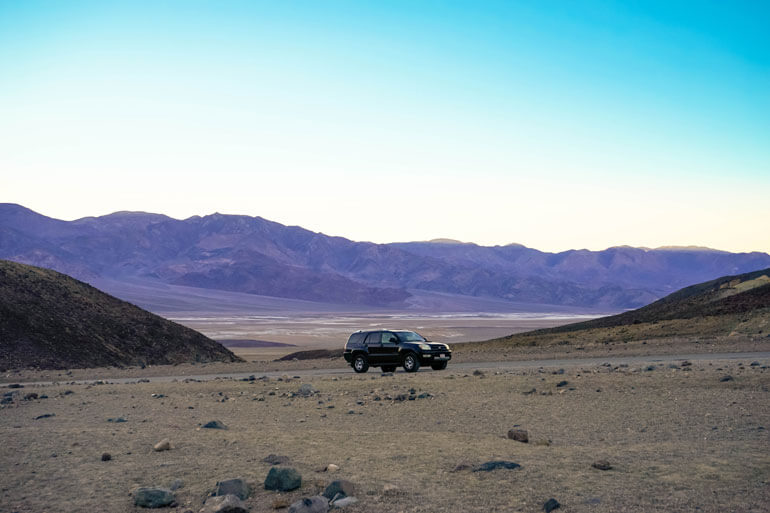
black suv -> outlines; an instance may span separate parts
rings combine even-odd
[[[357,373],[362,373],[367,371],[369,367],[381,367],[383,372],[394,372],[398,366],[403,366],[406,372],[415,372],[423,365],[430,365],[433,370],[444,370],[452,356],[448,345],[428,342],[424,337],[412,331],[396,330],[379,330],[377,331],[359,331],[352,334],[345,346],[343,355]]]

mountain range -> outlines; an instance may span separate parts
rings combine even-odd
[[[421,294],[436,294],[459,298],[489,298],[514,304],[553,305],[615,311],[645,305],[682,287],[729,274],[737,274],[770,267],[770,255],[758,252],[736,253],[693,247],[647,249],[622,246],[599,251],[573,250],[556,253],[543,252],[517,244],[489,247],[443,239],[434,241],[381,244],[354,241],[281,224],[258,217],[216,214],[179,220],[155,213],[123,212],[68,221],[49,218],[17,204],[0,204],[0,258],[51,268],[89,282],[108,279],[112,283],[141,283],[191,287],[318,302],[400,309],[413,307]]]

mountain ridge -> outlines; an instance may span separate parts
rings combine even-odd
[[[161,214],[127,211],[69,221],[52,219],[19,205],[0,203],[0,258],[53,268],[87,281],[96,278],[146,280],[172,284],[313,301],[403,309],[413,290],[498,299],[508,301],[616,310],[641,306],[683,286],[726,274],[742,272],[770,266],[770,255],[762,253],[730,253],[717,250],[689,249],[653,250],[618,246],[601,251],[573,250],[552,254],[517,244],[489,246],[458,242],[414,242],[381,244],[358,242],[256,217],[216,213],[179,220]]]

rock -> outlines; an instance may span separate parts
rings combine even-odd
[[[386,495],[395,495],[399,494],[400,490],[397,486],[392,484],[386,483],[383,487],[383,494]]]
[[[693,364],[689,361],[685,360],[679,365],[682,367],[687,367],[692,365]]]
[[[35,417],[35,420],[43,419],[48,418],[55,417],[55,414],[49,413],[45,413],[47,414],[38,415],[40,416]]]
[[[289,513],[327,513],[329,506],[328,500],[322,496],[312,496],[314,497],[304,498],[292,504],[289,508]]]
[[[288,501],[284,498],[276,498],[272,503],[272,508],[275,509],[279,509],[286,508],[290,505]]]
[[[278,455],[274,454],[270,454],[261,461],[268,463],[272,465],[283,465],[288,464],[290,460],[287,456]]]
[[[568,381],[564,380],[559,382],[556,385],[557,388],[560,388],[566,386],[568,383]]]
[[[528,433],[526,430],[518,429],[509,430],[507,435],[509,439],[524,443],[528,443],[529,439],[528,438]]]
[[[179,489],[183,487],[185,482],[181,479],[178,478],[173,480],[169,487],[170,490],[174,491]]]
[[[485,376],[485,373],[482,371],[477,369],[473,371],[473,375],[476,376],[481,376],[481,377]]]
[[[355,492],[355,486],[352,482],[345,480],[335,480],[327,486],[322,495],[328,499],[331,500],[339,496],[352,496]]]
[[[299,387],[299,388],[297,392],[297,395],[304,397],[308,397],[314,395],[317,391],[309,384],[304,384]]]
[[[513,462],[507,461],[490,461],[482,464],[478,466],[473,469],[474,472],[481,472],[479,471],[487,472],[499,469],[516,469],[522,467],[518,464]]]
[[[334,464],[328,464],[325,469],[326,472],[330,473],[334,473],[338,471],[339,470],[339,466]]]
[[[720,382],[727,382],[732,381],[735,379],[730,375],[726,375],[719,379]]]
[[[24,388],[24,386],[20,384],[14,383],[16,384],[11,384],[7,385],[7,388],[11,389],[15,389]]]
[[[118,417],[116,418],[109,418],[108,417],[107,422],[121,423],[124,423],[128,420],[123,417]]]
[[[33,392],[34,393],[29,393],[25,395],[24,396],[24,400],[28,401],[38,399],[38,394]]]
[[[208,498],[199,513],[249,513],[249,511],[237,496],[233,495],[226,495],[222,496],[216,496]]]
[[[242,479],[238,478],[234,478],[218,482],[216,486],[215,496],[233,495],[244,501],[250,494],[249,485]]]
[[[610,463],[606,460],[598,460],[594,462],[590,465],[594,468],[604,471],[612,469],[612,467]]]
[[[158,452],[162,451],[166,451],[171,449],[171,443],[169,439],[165,438],[157,443],[153,446],[153,450]]]
[[[348,497],[344,497],[334,501],[331,505],[335,509],[339,509],[356,503],[359,501],[355,497],[349,496]]]
[[[134,494],[134,505],[146,508],[158,508],[171,505],[175,501],[175,497],[172,491],[164,488],[158,488],[147,487],[143,488],[139,488]]]
[[[761,365],[759,361],[752,361],[750,364],[751,368],[752,367],[760,366]]]
[[[112,458],[110,453],[109,453],[106,452],[101,455],[101,461],[105,462],[106,461],[110,461]]]
[[[213,420],[208,422],[202,426],[202,428],[209,429],[227,429],[227,426],[226,426],[221,422],[217,420]]]
[[[453,472],[458,472],[466,470],[469,470],[473,468],[472,464],[468,462],[462,462],[455,465],[455,467],[450,471]]]
[[[560,508],[560,504],[556,499],[552,498],[551,498],[544,504],[543,509],[545,513],[549,513],[554,510]]]
[[[290,491],[299,488],[301,485],[301,476],[294,468],[288,467],[272,467],[269,472],[265,480],[264,485],[265,489],[269,490]]]

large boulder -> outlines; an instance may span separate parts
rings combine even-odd
[[[136,506],[147,508],[158,508],[168,506],[175,502],[175,497],[172,491],[165,488],[144,487],[138,489],[134,494],[134,502]]]
[[[264,486],[267,490],[290,491],[299,488],[301,485],[301,476],[296,469],[289,467],[272,467],[269,472],[265,480]]]

